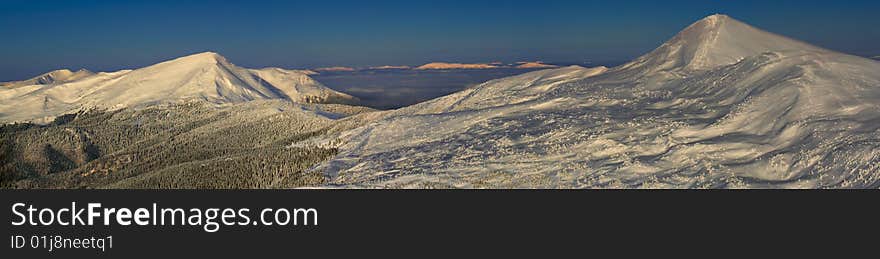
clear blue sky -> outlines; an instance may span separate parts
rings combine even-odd
[[[276,66],[291,68],[325,66],[413,65],[431,61],[483,62],[496,61],[539,60],[565,62],[627,60],[651,50],[692,22],[714,13],[724,13],[753,25],[828,48],[859,55],[880,55],[880,0],[827,1],[658,1],[652,0],[584,1],[518,1],[514,0],[426,1],[339,0],[335,1],[148,1],[66,1],[0,0],[0,81],[26,78],[52,69],[63,68],[105,71],[140,67],[179,56],[204,51],[219,52],[236,64],[251,67]]]

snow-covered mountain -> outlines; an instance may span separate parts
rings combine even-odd
[[[605,188],[880,188],[880,62],[860,57],[830,51],[755,28],[724,15],[712,15],[692,25],[655,50],[627,64],[612,69],[571,67],[544,70],[492,81],[458,93],[394,111],[356,116],[348,120],[373,121],[369,125],[342,132],[339,137],[345,141],[335,158],[316,167],[328,177],[333,185],[348,187],[424,187]]]
[[[264,99],[286,99],[297,102],[320,103],[349,103],[355,100],[352,96],[329,89],[302,72],[277,68],[255,69],[246,69],[234,65],[216,53],[207,52],[179,58],[136,70],[127,70],[109,73],[67,73],[70,71],[53,72],[35,79],[12,83],[17,87],[7,87],[0,90],[0,122],[21,121],[46,121],[56,116],[83,108],[93,107],[114,108],[143,106],[162,103],[169,103],[192,100],[200,100],[218,104],[233,103]]]

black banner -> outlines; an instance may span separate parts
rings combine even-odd
[[[600,251],[630,255],[635,247],[640,251],[671,252],[686,248],[749,249],[759,246],[773,247],[780,244],[822,244],[823,249],[835,244],[855,248],[876,243],[873,238],[857,238],[857,233],[880,233],[877,223],[876,191],[520,191],[414,190],[410,191],[376,190],[200,191],[114,191],[69,190],[17,191],[0,191],[5,211],[2,218],[5,243],[2,254],[23,258],[54,257],[60,258],[101,256],[120,257],[244,256],[269,254],[296,256],[389,255],[415,257],[438,255],[465,257],[474,253],[497,255],[535,255],[590,254]],[[156,217],[164,209],[179,208],[200,225],[170,225],[170,217],[163,226]],[[89,204],[98,204],[93,210],[115,209],[111,216],[93,218],[93,225],[88,225]],[[79,221],[67,210],[57,213],[61,209],[82,210]],[[231,209],[226,215],[231,225],[223,224],[224,209]],[[50,213],[56,223],[44,227],[41,222],[49,222]],[[34,222],[30,222],[28,208],[32,208]],[[96,247],[99,240],[104,240],[101,248]],[[70,225],[70,218],[79,225]],[[297,225],[290,223],[297,217]],[[142,209],[139,220],[137,209]]]

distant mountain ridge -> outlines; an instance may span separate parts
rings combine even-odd
[[[540,61],[536,61],[534,62],[517,62],[516,66],[514,67],[523,69],[538,68],[556,68],[560,66],[549,64],[547,64]]]
[[[77,80],[86,77],[94,75],[94,73],[85,69],[81,69],[75,72],[67,69],[61,69],[46,73],[30,79],[21,81],[5,82],[0,83],[0,86],[8,88],[12,88],[31,85],[46,85],[62,83]]]
[[[498,68],[498,66],[490,64],[472,64],[456,63],[434,62],[435,63],[430,63],[414,68],[417,70],[439,70],[460,69],[489,69]]]

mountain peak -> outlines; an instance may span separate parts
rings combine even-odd
[[[676,35],[676,38],[698,39],[704,37],[717,37],[724,33],[731,33],[731,31],[725,30],[730,27],[741,27],[739,28],[747,27],[754,30],[750,31],[738,31],[734,33],[753,33],[757,31],[763,32],[731,17],[723,14],[714,14],[706,17],[690,25]]]
[[[74,72],[69,69],[65,69],[67,68],[63,69],[59,69],[51,71],[47,73],[41,75],[45,75],[62,74],[71,74]]]
[[[227,62],[226,58],[215,52],[204,52],[195,54],[178,58],[176,61],[191,61],[212,62],[218,63],[221,62]]]
[[[204,52],[181,57],[163,62],[145,68],[142,70],[153,71],[186,71],[201,70],[214,67],[233,67],[234,65],[229,62],[226,58],[215,52]]]
[[[715,14],[706,17],[697,22],[698,23],[709,23],[714,24],[729,20],[735,20],[729,16],[725,14]]]
[[[716,14],[704,18],[690,25],[654,51],[632,62],[627,66],[646,66],[656,70],[665,70],[679,68],[693,70],[706,69],[736,63],[746,57],[755,56],[767,52],[808,51],[823,51],[820,48],[795,40],[759,29],[723,14]]]
[[[207,51],[208,52],[203,52],[191,55],[189,56],[211,57],[209,58],[221,58],[223,57],[219,54],[215,52]]]

